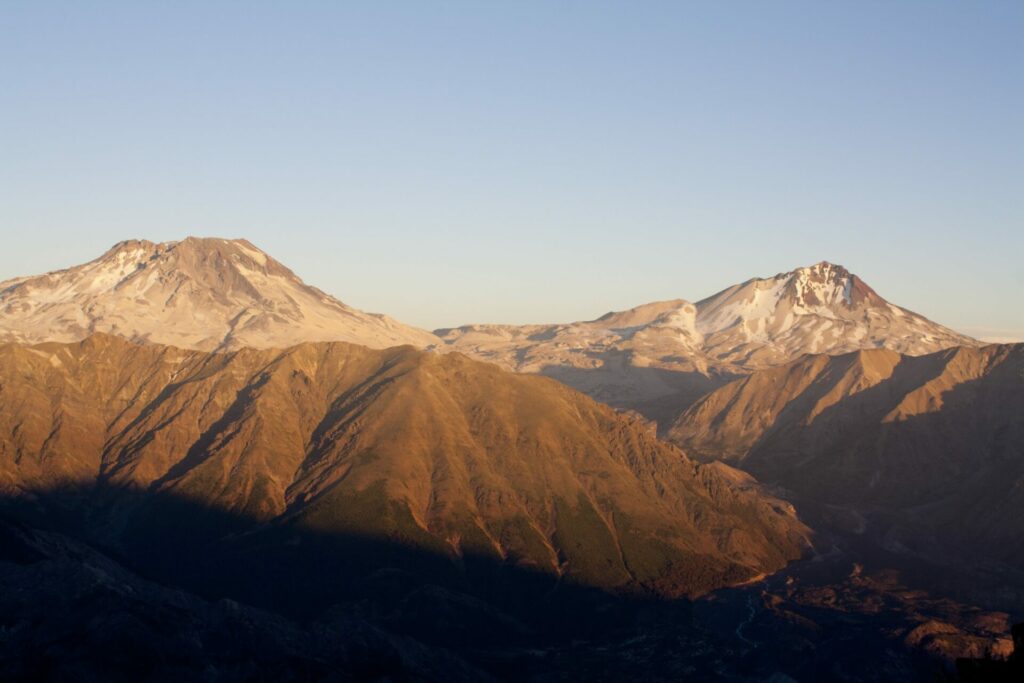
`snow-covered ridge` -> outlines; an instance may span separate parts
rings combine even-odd
[[[704,372],[717,368],[724,372],[742,372],[788,361],[807,353],[843,353],[857,349],[882,347],[917,355],[959,345],[974,345],[978,342],[885,301],[859,278],[840,265],[824,262],[735,285],[693,304],[681,299],[647,304],[626,311],[609,313],[595,320],[558,325],[508,326],[492,325],[485,331],[473,326],[436,331],[452,347],[520,370],[539,371],[552,366],[595,368],[623,362],[633,366]]]
[[[158,243],[141,240],[122,241],[98,258],[83,265],[32,277],[22,277],[0,283],[0,340],[29,342],[78,340],[96,331],[198,349],[287,346],[306,341],[347,341],[373,347],[409,344],[424,347],[439,343],[431,333],[401,324],[383,315],[361,312],[304,283],[293,272],[245,240],[191,237],[181,241]]]

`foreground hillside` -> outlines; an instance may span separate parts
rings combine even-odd
[[[0,345],[0,485],[11,500],[43,500],[54,492],[100,487],[87,501],[93,511],[103,499],[109,504],[92,527],[111,545],[156,551],[162,539],[204,538],[215,544],[220,533],[237,552],[283,551],[298,537],[341,535],[396,544],[458,564],[472,559],[607,589],[663,595],[691,595],[777,569],[803,553],[807,531],[788,505],[766,495],[749,476],[720,464],[700,465],[654,437],[647,427],[550,380],[512,374],[457,354],[435,355],[404,346],[378,351],[342,343],[305,344],[288,349],[210,354],[95,335],[78,344]],[[211,511],[207,519],[168,519],[167,500],[181,500]]]
[[[893,584],[891,575],[844,574],[840,558],[798,563],[758,584],[721,590],[696,601],[632,601],[603,594],[599,609],[581,609],[578,601],[561,607],[576,623],[561,636],[550,630],[552,594],[533,608],[533,627],[469,596],[428,583],[396,582],[394,570],[377,582],[387,588],[371,600],[367,591],[311,620],[300,621],[231,600],[205,598],[180,588],[180,579],[164,584],[143,578],[110,555],[68,536],[0,521],[0,610],[5,628],[0,633],[0,678],[6,681],[62,680],[135,683],[139,681],[436,681],[655,681],[706,680],[756,683],[775,680],[824,681],[934,683],[957,657],[1004,656],[1011,648],[1007,614],[988,613]],[[237,581],[259,567],[251,566],[240,569]]]
[[[303,624],[229,600],[208,601],[180,589],[145,580],[89,546],[62,535],[0,522],[0,609],[5,627],[0,637],[0,679],[9,682],[62,681],[136,683],[140,681],[202,681],[207,682],[262,681],[289,682],[314,681],[387,680],[480,682],[494,679],[444,650],[430,648],[409,638],[389,634],[357,616],[340,614],[318,623]]]

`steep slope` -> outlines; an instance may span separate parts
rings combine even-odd
[[[283,351],[250,349],[212,354],[152,344],[136,345],[108,335],[94,335],[77,344],[0,345],[0,485],[10,497],[37,496],[62,487],[95,485],[196,502],[251,525],[297,529],[306,533],[384,539],[452,559],[475,557],[599,587],[670,595],[691,594],[774,570],[802,554],[806,532],[788,505],[770,497],[747,475],[723,465],[698,465],[675,448],[657,440],[647,427],[550,380],[508,373],[457,354],[437,355],[402,346],[380,351],[342,343],[307,343]],[[105,522],[116,545],[119,529],[148,517],[136,510]],[[166,533],[216,534],[216,525],[207,521],[188,531],[176,521]]]
[[[885,347],[913,356],[977,342],[885,301],[856,276],[839,266],[823,262],[813,266],[736,285],[694,304],[681,300],[652,303],[623,312],[609,313],[596,320],[559,325],[475,325],[435,331],[452,348],[516,371],[549,375],[613,406],[638,410],[666,427],[692,401],[732,379],[761,368],[788,362],[808,353],[836,354],[859,349]]]
[[[0,282],[0,340],[26,342],[77,341],[94,332],[105,332],[127,338],[207,350],[219,349],[283,347],[306,341],[346,341],[376,348],[405,344],[426,347],[439,342],[432,334],[397,322],[385,316],[359,311],[302,282],[295,274],[247,241],[191,237],[179,242],[154,243],[140,240],[122,241],[98,259],[83,265],[42,275]]]
[[[836,357],[810,356],[781,367],[760,371],[717,390],[690,408],[670,430],[670,438],[697,457],[722,459],[793,492],[794,500],[844,506],[865,514],[880,514],[891,528],[887,542],[891,548],[911,547],[928,554],[947,552],[960,558],[995,557],[1024,570],[1024,552],[1019,543],[1024,521],[1024,344],[952,349],[920,357],[905,356],[883,349],[856,352]]]

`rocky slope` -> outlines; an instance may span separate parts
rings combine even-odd
[[[990,558],[1024,571],[1024,551],[1019,544],[1024,522],[1024,344],[952,349],[914,358],[883,349],[856,352],[834,357],[810,356],[780,367],[760,371],[719,389],[692,406],[671,429],[669,437],[697,457],[722,459],[747,470],[762,480],[786,487],[797,500],[844,507],[857,513],[849,518],[852,527],[875,526],[887,547],[968,561]]]
[[[859,349],[882,347],[906,354],[920,355],[955,346],[975,346],[978,342],[886,301],[861,280],[842,267],[825,262],[768,278],[750,280],[695,303],[679,300],[652,303],[623,312],[608,313],[597,320],[559,325],[475,325],[435,331],[450,347],[514,370],[550,375],[613,406],[637,409],[664,424],[699,396],[742,374],[793,360],[808,353],[837,354]]]
[[[250,349],[213,354],[153,344],[138,345],[107,335],[94,335],[77,344],[0,345],[0,486],[9,498],[44,497],[63,488],[93,486],[144,493],[140,500],[183,500],[217,513],[187,533],[214,537],[247,531],[244,538],[285,543],[293,534],[385,540],[459,563],[469,558],[608,589],[682,596],[777,569],[804,551],[806,531],[788,505],[765,494],[749,476],[721,464],[696,465],[677,449],[658,441],[643,422],[625,417],[555,382],[511,373],[455,354],[437,355],[402,346],[380,351],[343,343],[306,343],[283,351]],[[94,523],[114,546],[133,534],[131,527],[153,521],[163,539],[185,534],[188,524],[167,522],[162,511],[141,512],[134,505]],[[152,546],[155,530],[150,528],[132,537]],[[254,529],[273,529],[262,537]]]
[[[405,344],[424,347],[439,343],[433,335],[383,316],[359,311],[302,282],[294,273],[247,241],[191,237],[179,242],[154,243],[138,239],[121,242],[95,261],[61,271],[0,282],[0,341],[77,341],[94,332],[105,332],[138,341],[149,341],[205,350],[222,349],[284,347],[307,341],[345,341],[377,348]]]

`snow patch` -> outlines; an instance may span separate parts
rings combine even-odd
[[[262,266],[266,266],[267,262],[267,258],[265,254],[257,249],[239,243],[237,244],[238,248]]]

